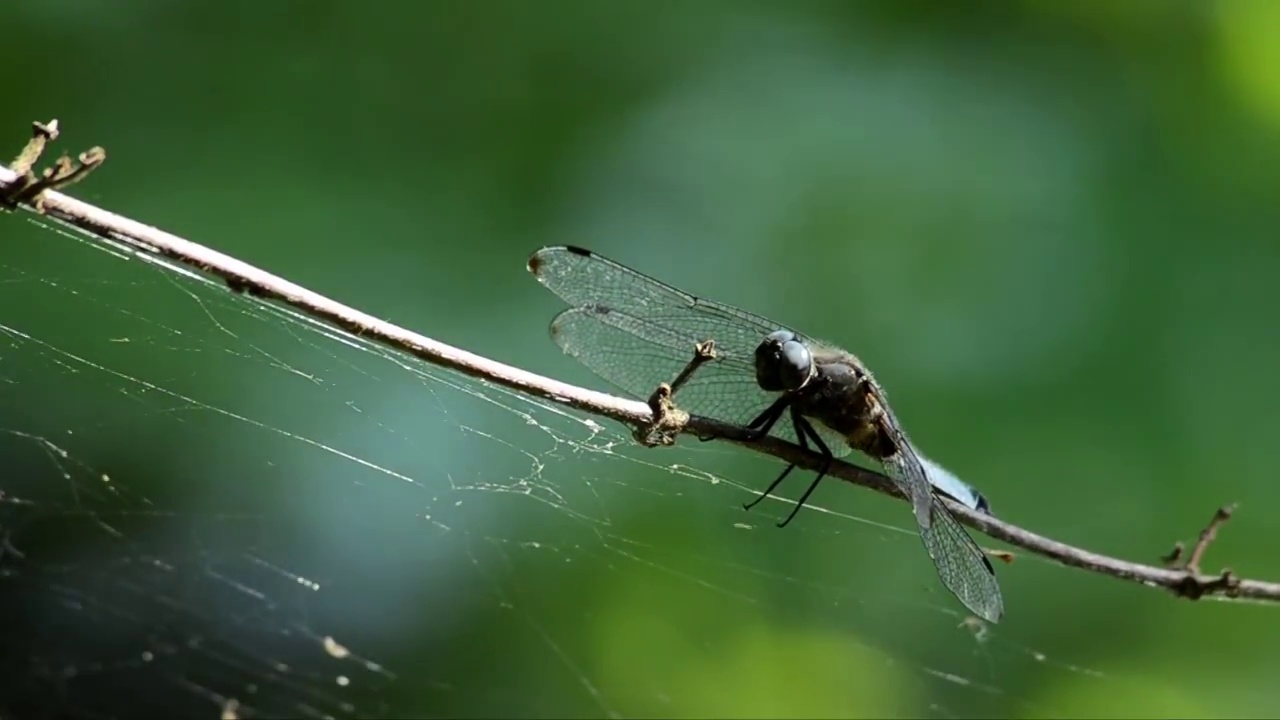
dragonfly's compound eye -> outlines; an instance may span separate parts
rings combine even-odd
[[[809,349],[792,331],[780,330],[768,335],[755,350],[755,365],[757,381],[761,388],[767,391],[785,391],[798,390],[807,384],[812,375],[813,358]]]

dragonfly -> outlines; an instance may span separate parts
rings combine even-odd
[[[889,406],[884,391],[857,356],[751,312],[689,294],[589,250],[573,246],[551,246],[534,252],[527,267],[538,281],[570,306],[555,316],[549,329],[553,339],[566,353],[633,398],[647,399],[659,385],[668,384],[674,404],[684,411],[746,428],[754,439],[770,434],[821,454],[820,469],[780,527],[786,526],[805,504],[829,469],[833,459],[857,450],[876,461],[911,504],[921,540],[944,585],[974,614],[994,624],[1003,615],[1003,600],[991,562],[939,498],[944,495],[981,512],[991,511],[985,497],[915,449]],[[749,510],[774,492],[796,466],[792,463],[753,501],[743,506]]]

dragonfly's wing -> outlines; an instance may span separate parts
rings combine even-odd
[[[897,451],[881,460],[887,474],[912,503],[922,540],[944,584],[968,609],[989,622],[997,622],[1003,613],[1003,601],[993,567],[985,554],[952,515],[936,492],[923,463],[890,409],[882,391],[874,384],[872,398],[881,408],[881,427],[890,437]],[[981,496],[966,485],[959,484],[972,492],[975,506]],[[940,487],[943,492],[960,492],[959,487]],[[935,464],[929,463],[932,468],[939,469]]]
[[[714,340],[715,357],[698,368],[672,399],[684,411],[741,426],[747,425],[775,400],[778,394],[763,391],[755,382],[754,350],[766,335],[785,326],[734,307],[698,298],[591,252],[573,247],[548,247],[533,254],[528,266],[541,283],[572,306],[555,317],[550,332],[562,349],[618,388],[638,399],[646,399],[660,383],[671,383],[694,357],[696,343]],[[834,456],[846,455],[850,449],[841,437],[828,431],[822,434]],[[798,443],[790,422],[777,422],[771,434]]]
[[[921,538],[944,584],[968,609],[989,622],[998,622],[1004,612],[1002,595],[990,560],[938,498],[934,504],[933,521],[928,529],[921,529]]]
[[[607,310],[592,306],[565,309],[553,319],[550,330],[554,340],[567,353],[632,397],[646,399],[660,383],[673,381],[694,356],[694,344],[707,338],[660,323],[636,317],[623,310]],[[674,402],[686,411],[744,425],[765,409],[774,399],[756,385],[752,368],[745,359],[716,342],[716,358],[701,365],[675,395]]]
[[[727,305],[696,297],[585,249],[568,246],[558,246],[540,249],[529,260],[529,269],[541,283],[571,306],[621,312],[634,320],[619,326],[661,345],[688,342],[690,346],[677,348],[680,356],[692,357],[694,342],[713,338],[719,349],[750,363],[756,347],[767,334],[785,327],[761,316]]]
[[[592,308],[570,308],[555,316],[551,326],[552,337],[567,353],[630,396],[640,399],[646,399],[660,383],[670,383],[693,358],[693,341],[674,333],[664,333],[662,326],[646,323],[620,312],[601,313]],[[682,410],[740,426],[749,424],[776,399],[777,394],[764,392],[756,385],[753,366],[740,356],[728,352],[717,343],[717,357],[699,367],[674,395],[673,402]],[[834,456],[843,456],[851,450],[843,438],[829,431],[823,437]],[[785,418],[774,424],[770,434],[797,443],[801,442]]]
[[[888,435],[897,451],[891,455],[879,458],[887,474],[911,504],[919,527],[923,530],[931,525],[931,510],[934,504],[934,490],[925,469],[889,407],[883,391],[874,382],[870,380],[868,404],[872,409],[878,407],[879,423],[883,432]]]
[[[882,460],[887,473],[909,498],[916,487],[923,487],[928,494],[925,508],[927,522],[918,522],[920,535],[943,583],[968,609],[989,622],[997,622],[1003,613],[1003,601],[993,567],[985,554],[958,522],[931,488],[922,465],[911,445],[899,431],[898,444],[899,452]]]

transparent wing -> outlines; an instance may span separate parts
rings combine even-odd
[[[925,517],[929,519],[923,522],[917,517],[921,539],[944,584],[968,609],[989,622],[997,622],[1003,613],[1003,601],[993,567],[987,557],[931,489],[915,451],[900,430],[897,430],[898,453],[882,459],[886,472],[910,498],[913,489],[923,487],[928,494]]]
[[[618,311],[634,320],[624,328],[643,338],[667,347],[674,342],[690,342],[688,348],[680,347],[680,356],[692,357],[693,342],[713,338],[719,349],[750,364],[756,347],[765,335],[785,327],[766,318],[720,303],[698,298],[587,250],[569,246],[559,246],[540,249],[529,260],[529,269],[541,283],[571,306],[580,308],[593,306],[603,310]]]
[[[559,346],[597,374],[633,397],[645,400],[660,383],[671,383],[693,358],[696,343],[713,339],[717,357],[699,367],[673,398],[676,405],[687,412],[745,426],[778,397],[759,388],[754,379],[754,351],[765,335],[785,327],[761,316],[691,295],[584,249],[568,247],[550,247],[537,251],[529,261],[529,269],[544,286],[573,306],[555,317],[550,332]],[[851,451],[843,438],[823,427],[820,431],[833,454],[840,457]],[[790,423],[780,420],[770,434],[798,443]]]
[[[673,381],[694,356],[694,344],[709,337],[683,333],[669,327],[635,318],[622,311],[602,312],[595,308],[569,308],[556,316],[551,323],[551,336],[563,350],[593,371],[635,398],[646,399],[660,383]],[[682,410],[745,426],[772,402],[772,394],[763,392],[755,382],[753,369],[740,357],[716,342],[716,358],[700,366],[676,394],[674,401]]]
[[[922,541],[944,584],[968,609],[989,622],[997,622],[1003,613],[1003,601],[993,567],[988,558],[948,510],[930,481],[923,463],[890,409],[882,390],[873,384],[873,399],[881,408],[881,427],[890,437],[896,452],[881,459],[885,472],[912,503]],[[974,506],[978,505],[978,496],[974,490]],[[945,493],[959,488],[943,488]]]
[[[991,563],[984,553],[939,499],[934,501],[933,523],[928,529],[921,529],[921,538],[944,584],[968,609],[989,622],[998,622],[1003,613],[1002,595]]]

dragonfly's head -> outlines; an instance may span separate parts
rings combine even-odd
[[[809,383],[815,373],[815,367],[811,351],[791,330],[780,330],[769,334],[756,348],[754,361],[758,386],[767,391],[794,391],[802,388]]]

